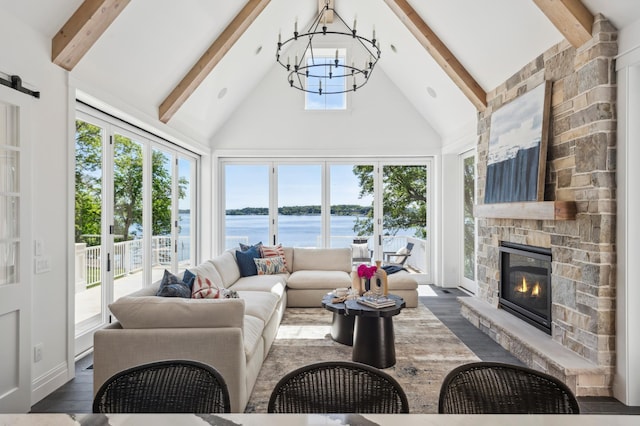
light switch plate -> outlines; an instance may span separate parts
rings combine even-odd
[[[50,256],[36,256],[34,259],[34,272],[35,274],[39,274],[50,271],[51,269],[51,260]]]

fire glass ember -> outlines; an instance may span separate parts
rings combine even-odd
[[[500,307],[528,322],[546,332],[551,334],[551,253],[549,249],[506,243],[502,243],[500,248],[501,272]]]

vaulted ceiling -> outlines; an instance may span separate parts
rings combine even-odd
[[[292,32],[296,19],[304,27],[318,12],[318,0],[47,0],[0,0],[0,7],[22,20],[51,41],[51,61],[70,71],[73,79],[168,125],[201,142],[208,142],[275,64],[275,49],[278,33]],[[357,17],[359,31],[375,28],[383,53],[378,65],[417,110],[445,140],[454,138],[462,123],[473,121],[486,102],[486,93],[510,77],[524,65],[564,38],[578,47],[588,39],[594,14],[603,13],[618,29],[640,19],[640,5],[634,0],[335,0],[335,8],[348,23]],[[283,74],[283,91],[288,86]]]

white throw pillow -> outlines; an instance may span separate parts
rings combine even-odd
[[[369,257],[369,253],[368,244],[353,244],[351,245],[352,251],[352,256],[355,258],[365,258]]]

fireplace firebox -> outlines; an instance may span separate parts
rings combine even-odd
[[[551,332],[551,250],[543,248],[511,243],[502,242],[500,246],[500,270],[501,268],[499,306],[503,309],[524,320],[550,335]]]

